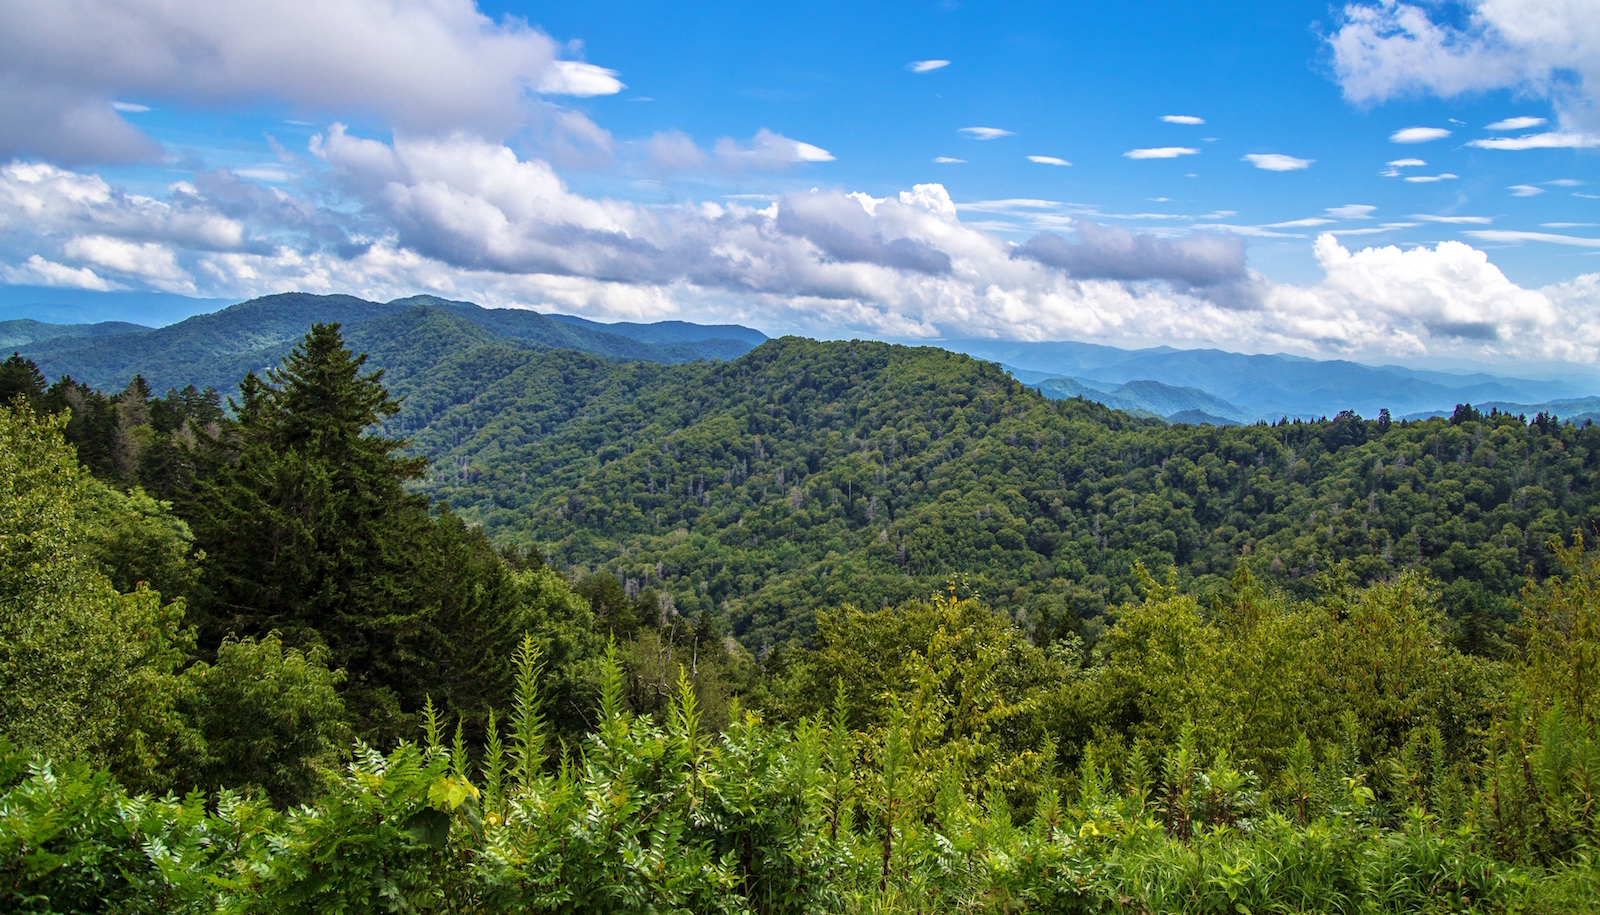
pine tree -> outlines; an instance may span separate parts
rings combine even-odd
[[[26,359],[15,352],[0,365],[0,405],[7,405],[20,396],[31,407],[37,408],[45,389],[45,379],[35,363],[30,359]]]

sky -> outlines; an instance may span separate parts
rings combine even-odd
[[[280,0],[272,4],[187,0],[0,0],[0,280],[9,285],[169,292],[230,299],[291,290],[388,298],[420,293],[611,320],[738,322],[772,333],[933,341],[975,337],[1274,352],[1378,362],[1557,366],[1600,362],[1600,0],[1470,0],[1466,2],[1086,3],[530,4],[435,0]]]

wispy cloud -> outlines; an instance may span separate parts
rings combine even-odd
[[[1318,217],[1311,217],[1301,219],[1270,224],[1265,227],[1270,228],[1295,228],[1312,227],[1329,224],[1335,221],[1333,219]]]
[[[1483,241],[1506,243],[1518,243],[1526,241],[1535,241],[1560,245],[1593,248],[1600,248],[1600,238],[1588,238],[1549,233],[1506,230],[1470,230],[1462,233]]]
[[[1586,182],[1575,179],[1555,179],[1544,183],[1554,186],[1565,187],[1571,187],[1582,186]]]
[[[906,66],[911,72],[920,74],[937,70],[949,66],[952,61],[941,59],[931,59],[912,62]]]
[[[1415,167],[1426,166],[1427,162],[1418,158],[1403,158],[1401,159],[1393,160],[1387,163],[1390,166],[1396,168]]]
[[[1600,145],[1600,135],[1572,132],[1548,132],[1513,138],[1501,137],[1470,141],[1467,145],[1485,149],[1517,151],[1532,149],[1565,148],[1592,148]]]
[[[148,112],[152,109],[146,105],[121,101],[113,101],[111,104],[114,110],[126,113],[143,113]]]
[[[1378,208],[1372,205],[1358,204],[1348,204],[1329,208],[1325,210],[1328,215],[1338,219],[1364,219],[1371,218],[1371,214]]]
[[[1443,128],[1427,127],[1410,127],[1396,131],[1390,135],[1390,141],[1395,143],[1408,144],[1422,143],[1445,138],[1451,135],[1451,131]]]
[[[1458,178],[1458,175],[1451,173],[1442,173],[1437,175],[1414,175],[1405,177],[1404,180],[1411,183],[1435,183],[1448,180],[1454,180]]]
[[[1545,193],[1544,189],[1530,185],[1523,184],[1508,187],[1513,196],[1522,197],[1528,197],[1537,196]]]
[[[965,127],[958,130],[977,140],[991,140],[1014,135],[1013,131],[992,127]]]
[[[1241,161],[1247,161],[1259,169],[1278,172],[1301,170],[1307,169],[1315,160],[1311,159],[1303,159],[1281,154],[1246,154]]]
[[[967,160],[959,158],[944,156],[934,157],[933,162],[939,164],[966,164]]]
[[[1410,218],[1432,223],[1453,224],[1471,224],[1486,225],[1492,222],[1493,217],[1477,216],[1445,215],[1411,214]]]
[[[1183,156],[1199,154],[1200,150],[1186,147],[1158,147],[1134,149],[1124,153],[1125,157],[1136,160],[1157,159],[1171,159]]]
[[[1072,163],[1064,159],[1056,157],[1040,155],[1030,155],[1025,158],[1034,163],[1056,166],[1070,166]]]
[[[1327,230],[1327,234],[1338,236],[1361,236],[1386,233],[1402,229],[1416,227],[1418,223],[1400,222],[1382,224],[1376,227],[1366,227],[1360,228]]]
[[[1163,115],[1161,120],[1168,123],[1193,126],[1200,125],[1206,123],[1204,119],[1196,116],[1188,115]]]
[[[1541,227],[1546,228],[1566,228],[1595,227],[1600,224],[1587,222],[1552,222],[1548,223],[1540,223]]]
[[[1485,129],[1491,130],[1508,131],[1524,130],[1547,123],[1547,118],[1522,116],[1509,118],[1487,125]]]

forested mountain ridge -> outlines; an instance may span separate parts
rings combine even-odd
[[[1529,569],[1542,576],[1552,563],[1544,540],[1600,521],[1600,430],[1461,410],[1455,418],[1404,423],[1342,415],[1332,421],[1221,429],[1146,422],[1081,400],[1050,402],[992,365],[940,349],[782,338],[731,362],[678,365],[615,363],[572,352],[544,352],[536,359],[491,346],[454,356],[417,379],[392,426],[433,462],[420,487],[502,541],[535,542],[561,563],[609,568],[632,587],[662,587],[686,612],[713,609],[753,648],[808,637],[814,610],[849,602],[875,607],[926,594],[959,573],[984,600],[1033,626],[1071,625],[1133,595],[1136,562],[1156,571],[1175,565],[1182,584],[1203,594],[1222,592],[1241,557],[1265,580],[1308,593],[1313,575],[1341,561],[1362,582],[1419,567],[1442,581],[1447,607],[1457,616],[1502,614]]]
[[[97,388],[116,390],[138,373],[156,390],[192,385],[230,391],[250,371],[258,371],[280,360],[313,322],[338,322],[353,334],[366,323],[392,317],[413,308],[429,308],[463,320],[516,347],[535,349],[559,347],[601,354],[609,358],[677,362],[708,358],[731,358],[749,350],[757,333],[745,328],[703,328],[669,321],[667,325],[625,325],[612,332],[521,309],[494,309],[422,295],[376,303],[350,296],[288,293],[254,299],[158,329],[84,337],[54,337],[16,346],[52,379],[65,374]]]

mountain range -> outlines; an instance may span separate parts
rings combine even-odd
[[[275,364],[312,322],[339,321],[352,334],[383,350],[392,345],[364,325],[421,307],[461,319],[472,329],[465,336],[533,349],[571,349],[617,359],[666,363],[735,358],[768,339],[761,331],[737,325],[702,325],[679,321],[605,324],[578,317],[507,308],[497,310],[423,294],[379,303],[349,296],[291,293],[262,297],[153,328],[126,321],[46,321],[117,314],[160,320],[215,303],[178,296],[95,293],[29,305],[14,287],[1,296],[0,345],[28,355],[52,378],[65,374],[103,389],[119,388],[138,373],[156,390],[193,384],[229,391],[245,373]],[[1544,410],[1576,422],[1600,417],[1600,399],[1590,378],[1540,380],[1481,373],[1455,373],[1278,355],[1248,355],[1215,350],[1180,350],[1166,347],[1132,350],[1075,342],[1031,343],[962,339],[941,342],[943,348],[1002,364],[1018,380],[1053,399],[1080,397],[1140,416],[1185,423],[1223,425],[1335,415],[1346,408],[1371,418],[1384,408],[1397,418],[1448,415],[1459,402],[1531,416]]]
[[[388,351],[414,343],[394,327],[394,339],[381,334],[385,320],[416,310],[456,318],[449,335],[465,345],[494,341],[526,349],[572,349],[616,359],[669,363],[738,357],[766,339],[762,333],[744,327],[691,325],[683,322],[605,325],[576,318],[550,316],[522,309],[495,309],[423,295],[379,303],[348,296],[287,293],[254,299],[153,330],[128,324],[63,325],[43,325],[30,320],[0,323],[0,332],[17,341],[6,344],[34,360],[50,379],[66,374],[100,389],[119,389],[138,373],[156,391],[193,384],[229,392],[247,372],[271,367],[298,342],[312,323],[339,322],[349,337],[361,339],[376,351]]]
[[[1288,355],[1250,355],[1214,350],[1179,350],[1167,347],[1132,350],[1075,342],[1034,343],[968,339],[942,341],[943,347],[1006,365],[1019,380],[1036,387],[1052,379],[1067,379],[1088,390],[1122,398],[1119,404],[1088,394],[1081,395],[1114,405],[1172,416],[1165,406],[1182,404],[1180,410],[1197,410],[1217,418],[1241,422],[1333,416],[1346,408],[1370,417],[1387,408],[1394,415],[1449,413],[1457,403],[1518,405],[1516,412],[1535,412],[1545,404],[1582,398],[1598,392],[1590,379],[1537,380],[1482,373],[1459,374],[1394,366],[1370,366],[1343,360],[1314,360]],[[1118,390],[1123,384],[1152,380],[1166,387],[1142,392]],[[1076,390],[1070,385],[1056,384],[1057,390]],[[1205,398],[1172,389],[1191,389]],[[1143,403],[1139,398],[1152,395],[1159,398]]]

